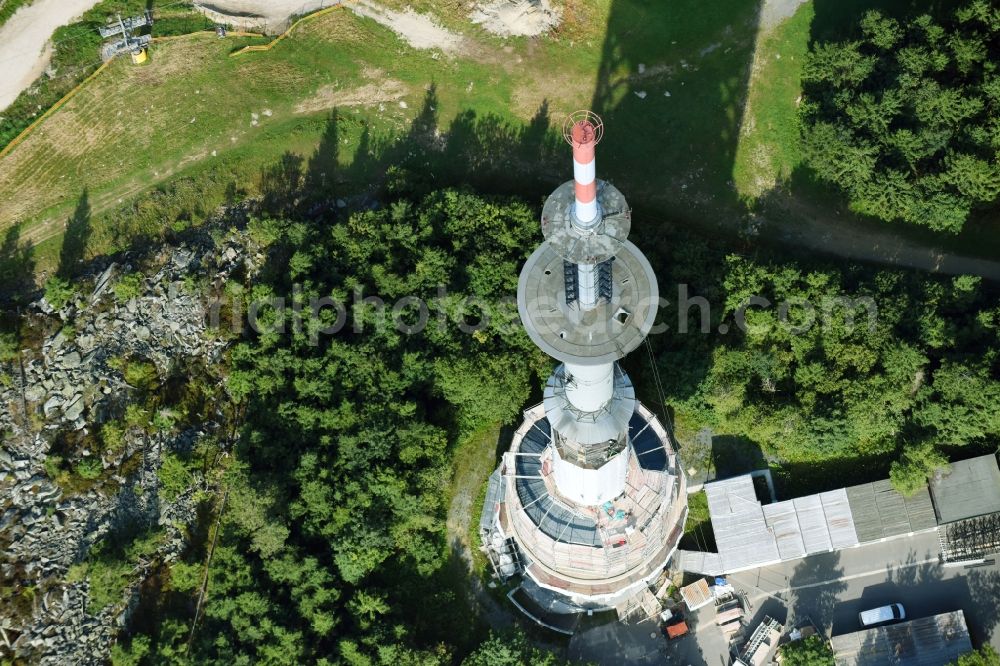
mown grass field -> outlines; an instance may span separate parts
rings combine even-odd
[[[749,200],[757,199],[776,187],[789,182],[795,170],[801,163],[797,117],[797,107],[801,89],[801,72],[808,49],[811,24],[814,18],[814,7],[810,2],[798,7],[794,15],[762,34],[758,42],[752,72],[752,76],[734,169],[734,181],[739,197]]]
[[[388,28],[345,9],[306,22],[271,51],[230,56],[240,46],[258,41],[237,38],[220,40],[204,33],[157,43],[147,66],[116,62],[0,162],[0,234],[16,226],[17,242],[35,244],[35,268],[43,274],[55,267],[66,221],[84,198],[92,213],[86,251],[90,256],[127,247],[132,237],[198,221],[234,194],[258,194],[261,174],[288,152],[307,159],[321,143],[332,111],[337,110],[337,165],[350,167],[360,144],[385,146],[410,132],[419,113],[445,135],[459,120],[496,141],[529,128],[541,108],[552,120],[540,126],[550,144],[558,144],[559,117],[573,109],[592,108],[604,117],[608,130],[599,152],[599,172],[622,187],[648,224],[637,226],[636,235],[656,236],[660,220],[736,236],[751,209],[789,227],[802,217],[827,219],[832,229],[889,227],[852,216],[837,194],[816,186],[801,167],[796,119],[800,69],[810,42],[845,34],[865,9],[860,4],[810,0],[789,17],[760,33],[757,0],[723,0],[708,6],[694,0],[674,0],[654,8],[641,0],[566,0],[560,27],[541,38],[499,38],[470,23],[465,3],[388,0],[382,6],[398,9],[413,5],[464,39],[457,53],[411,48]],[[510,159],[507,189],[533,197],[570,174],[567,164]],[[946,239],[908,227],[895,232],[919,242],[985,257],[996,254],[988,225],[974,222],[960,238]],[[360,190],[383,176],[384,163],[372,162],[368,172],[355,171],[348,186]],[[916,1],[886,0],[882,3],[893,12],[916,12]],[[503,160],[504,152],[497,149],[487,159]]]
[[[195,197],[203,208],[223,201],[224,182],[235,183],[252,195],[259,172],[287,151],[308,156],[320,141],[329,112],[338,107],[341,119],[339,161],[348,165],[365,126],[382,139],[406,132],[432,85],[436,96],[434,111],[442,133],[462,111],[525,125],[544,103],[554,117],[577,108],[596,107],[605,114],[610,128],[602,152],[601,172],[633,189],[632,195],[675,206],[678,199],[692,202],[731,199],[730,174],[742,94],[740,79],[751,54],[756,5],[745,0],[730,0],[708,9],[693,1],[674,3],[666,11],[649,13],[640,1],[578,0],[566,4],[564,21],[555,34],[543,39],[500,39],[467,22],[464,7],[454,2],[435,9],[441,23],[466,37],[458,55],[411,48],[385,27],[344,9],[308,22],[270,52],[228,56],[244,42],[201,34],[156,44],[146,67],[119,60],[0,162],[0,213],[0,231],[19,224],[20,240],[37,244],[37,268],[51,270],[67,218],[85,195],[93,214],[90,255],[122,247],[126,240],[115,230],[115,210],[128,206],[142,193],[164,187],[181,176],[215,183]]]

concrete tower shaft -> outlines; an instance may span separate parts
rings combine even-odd
[[[632,214],[620,190],[596,177],[595,149],[604,134],[601,119],[589,112],[576,112],[567,119],[563,134],[573,150],[574,179],[559,186],[546,200],[540,219],[544,240],[525,262],[519,277],[517,300],[521,319],[534,344],[560,362],[546,381],[542,403],[527,410],[497,471],[491,476],[480,526],[484,545],[501,579],[521,573],[532,582],[517,589],[534,603],[519,608],[542,623],[552,627],[527,608],[545,609],[544,614],[580,614],[599,608],[637,606],[676,550],[687,513],[685,480],[670,436],[654,414],[636,399],[635,389],[618,361],[641,344],[653,326],[658,304],[658,285],[651,266],[640,250],[627,240]]]
[[[521,318],[530,336],[543,351],[563,362],[546,383],[545,412],[554,429],[553,442],[557,452],[553,471],[557,488],[570,499],[589,505],[623,493],[628,455],[628,423],[635,408],[634,389],[616,362],[641,343],[653,324],[657,308],[658,290],[655,275],[643,254],[627,238],[632,219],[625,198],[615,187],[596,178],[596,146],[604,134],[601,119],[589,112],[572,113],[564,126],[564,136],[573,151],[574,179],[557,188],[545,203],[542,216],[543,243],[527,260],[519,278],[518,301]]]

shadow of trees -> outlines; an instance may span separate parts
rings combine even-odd
[[[779,497],[793,498],[887,478],[891,461],[890,456],[880,455],[872,455],[866,456],[859,454],[846,458],[833,458],[822,460],[794,463],[782,462],[771,467]]]
[[[974,645],[986,643],[992,639],[997,625],[1000,621],[1000,611],[995,600],[1000,599],[1000,571],[995,567],[967,567],[960,570],[945,568],[939,560],[917,563],[916,554],[911,552],[902,566],[887,569],[886,583],[865,589],[862,598],[874,602],[895,595],[894,601],[903,601],[909,616],[915,618],[962,610]]]
[[[80,265],[86,255],[87,244],[91,234],[91,220],[92,210],[89,200],[88,188],[84,188],[78,200],[75,210],[67,222],[59,257],[57,275],[65,279],[75,277],[81,269]]]
[[[809,618],[820,628],[833,626],[834,621],[834,612],[839,596],[847,590],[848,584],[841,579],[845,573],[840,564],[840,555],[837,551],[807,557],[794,569],[788,583],[791,588],[790,605],[792,618],[795,624]]]
[[[451,120],[445,133],[439,123],[436,86],[430,85],[418,113],[406,131],[395,135],[378,135],[365,123],[352,156],[341,153],[342,122],[355,122],[334,110],[327,119],[318,148],[308,159],[290,152],[261,172],[259,179],[264,211],[292,218],[334,218],[343,206],[343,199],[350,199],[350,210],[371,206],[385,198],[403,196],[416,199],[437,188],[469,186],[484,194],[516,194],[529,199],[548,193],[553,183],[572,178],[568,150],[551,124],[548,103],[542,103],[532,120],[525,125],[496,115],[464,110]],[[528,178],[540,168],[554,175],[550,181]]]
[[[21,242],[21,225],[16,225],[6,230],[3,240],[0,244],[0,301],[19,303],[25,300],[35,287],[33,277],[35,265],[33,246]]]

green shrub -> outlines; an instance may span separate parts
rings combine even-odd
[[[282,225],[280,222],[270,218],[262,219],[252,218],[248,225],[248,232],[251,240],[263,247],[267,247],[279,239],[282,233]]]
[[[17,336],[13,333],[0,333],[0,362],[11,362],[17,359],[19,343]]]
[[[788,643],[782,646],[780,650],[784,666],[833,666],[834,662],[833,652],[828,642],[823,638],[817,635],[813,635],[804,639]]]
[[[121,421],[117,420],[107,422],[103,425],[100,432],[101,440],[105,450],[115,452],[122,450],[125,445],[125,429]]]
[[[94,480],[100,477],[103,470],[101,461],[99,457],[88,457],[83,459],[76,465],[75,470],[78,476],[87,480]]]
[[[88,613],[96,614],[108,606],[121,601],[125,589],[131,581],[135,567],[139,559],[149,557],[155,553],[164,536],[162,532],[139,531],[133,526],[121,530],[116,534],[112,534],[92,550],[86,561],[73,566],[67,574],[68,580],[75,581],[88,580],[90,584],[90,603]]]
[[[171,586],[175,591],[182,592],[192,592],[200,586],[202,578],[203,567],[199,564],[188,564],[182,561],[178,561],[171,565],[170,570]]]
[[[193,476],[187,466],[186,462],[174,453],[168,452],[163,457],[161,466],[158,471],[159,487],[160,498],[167,502],[172,502],[193,483]]]
[[[112,666],[139,666],[150,652],[151,648],[151,640],[146,636],[140,634],[135,636],[129,641],[127,645],[121,642],[114,645],[111,652],[111,660]]]
[[[63,458],[56,455],[48,455],[44,461],[43,466],[47,476],[54,481],[57,481],[62,473],[61,467],[63,462]]]
[[[892,487],[905,496],[911,496],[921,489],[927,486],[928,481],[937,471],[948,467],[948,461],[931,443],[927,442],[906,449],[900,460],[893,462],[890,471],[890,480]]]
[[[46,280],[44,294],[45,299],[56,311],[60,310],[76,296],[76,291],[67,280],[54,276]]]
[[[143,291],[144,276],[139,273],[132,273],[121,276],[113,288],[116,298],[119,302],[123,303],[142,295]]]
[[[155,365],[149,362],[143,361],[129,361],[126,365],[123,373],[125,380],[129,385],[144,391],[148,391],[156,387],[159,382],[159,378]]]
[[[141,405],[133,403],[126,407],[124,419],[127,426],[132,428],[147,429],[149,422],[149,413]]]
[[[151,425],[156,432],[167,432],[172,430],[175,428],[177,421],[177,416],[172,410],[164,409],[156,412],[153,417]]]
[[[982,646],[979,650],[962,656],[957,660],[948,665],[950,666],[1000,666],[1000,656],[992,646],[987,644]]]

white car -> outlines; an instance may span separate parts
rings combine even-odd
[[[902,605],[898,603],[891,604],[859,613],[859,618],[860,624],[864,627],[872,626],[892,621],[896,621],[906,619],[905,611]]]

